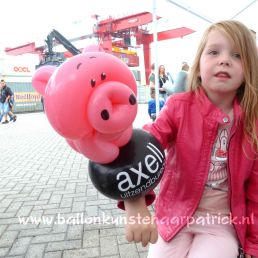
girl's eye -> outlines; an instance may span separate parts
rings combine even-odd
[[[218,51],[216,50],[210,50],[208,53],[208,54],[213,55],[217,55],[218,53]]]
[[[239,53],[233,53],[232,56],[236,58],[241,59],[241,57]]]

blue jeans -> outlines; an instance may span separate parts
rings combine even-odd
[[[1,121],[3,116],[9,114],[7,113],[11,110],[10,109],[8,102],[1,103],[0,101],[0,123]]]
[[[163,98],[166,103],[167,97],[167,93],[165,92],[163,93],[159,93],[160,98]]]

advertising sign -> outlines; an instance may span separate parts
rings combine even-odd
[[[35,56],[6,56],[4,57],[0,57],[0,78],[5,80],[8,87],[10,87],[14,94],[14,105],[13,109],[15,113],[18,112],[27,112],[40,111],[43,109],[41,101],[41,96],[36,92],[32,86],[31,81],[32,75],[34,74],[36,65],[38,64],[38,58],[35,58]]]

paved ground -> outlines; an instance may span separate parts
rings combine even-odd
[[[52,129],[43,113],[18,114],[17,122],[4,125],[0,124],[0,257],[24,257],[28,258],[35,257],[57,258],[88,257],[114,257],[129,258],[146,257],[147,249],[135,244],[130,244],[125,240],[122,222],[124,216],[124,212],[116,208],[116,201],[111,200],[98,193],[92,185],[87,173],[87,166],[88,162],[86,158],[72,150],[60,136]],[[148,121],[147,106],[141,103],[134,126],[138,127]]]

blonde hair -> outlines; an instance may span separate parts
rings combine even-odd
[[[253,36],[250,30],[245,25],[238,21],[230,20],[226,20],[213,24],[205,31],[198,48],[189,76],[188,83],[190,91],[196,91],[201,86],[200,69],[200,58],[207,42],[208,36],[211,31],[216,30],[224,34],[229,39],[239,52],[241,58],[244,76],[244,81],[237,91],[237,96],[244,115],[244,132],[255,148],[255,150],[258,150],[258,141],[256,125],[258,117],[258,50]]]

